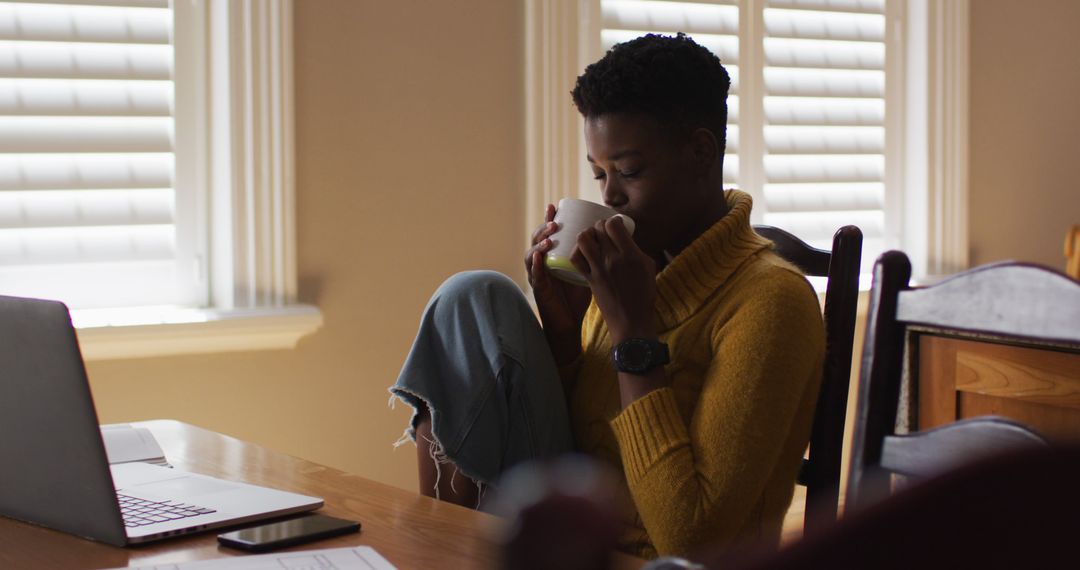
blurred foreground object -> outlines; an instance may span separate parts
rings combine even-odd
[[[551,462],[532,462],[514,467],[500,481],[491,511],[512,520],[503,539],[503,567],[509,569],[602,570],[610,567],[621,526],[616,513],[615,476],[607,467],[584,456],[570,455]]]
[[[829,532],[801,540],[779,551],[734,559],[726,556],[702,556],[709,568],[760,569],[866,568],[1068,568],[1076,566],[1077,514],[1080,510],[1080,445],[1016,450],[961,467],[909,487],[860,512],[845,517]]]

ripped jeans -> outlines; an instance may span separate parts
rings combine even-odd
[[[416,437],[418,406],[426,404],[430,412],[434,442],[428,442],[437,467],[448,460],[461,472],[479,485],[492,485],[505,470],[522,461],[559,455],[573,450],[573,442],[563,390],[555,363],[542,330],[523,293],[514,282],[497,271],[470,271],[451,276],[435,293],[425,309],[416,339],[395,384],[388,391],[413,407],[415,412],[399,444]]]

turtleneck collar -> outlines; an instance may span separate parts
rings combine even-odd
[[[751,196],[738,190],[727,190],[725,196],[729,210],[727,214],[714,224],[674,258],[657,276],[657,299],[655,311],[656,321],[660,331],[669,330],[692,315],[731,275],[746,259],[761,250],[770,247],[771,243],[754,232],[750,224]]]

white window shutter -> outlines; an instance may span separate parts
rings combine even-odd
[[[756,195],[756,219],[792,232],[813,245],[829,249],[833,232],[843,225],[856,224],[865,233],[863,266],[867,271],[885,247],[885,0],[732,0],[728,1],[600,0],[603,14],[602,48],[652,32],[668,34],[684,32],[718,55],[731,75],[733,89],[729,101],[728,156],[725,161],[725,185],[736,185]],[[749,54],[740,61],[740,35],[763,52],[759,62]],[[741,62],[746,79],[746,111],[740,118],[738,82]],[[752,39],[753,30],[739,29],[758,18],[764,21]],[[740,128],[746,137],[742,157],[737,156]],[[740,19],[740,6],[754,17]],[[760,139],[760,149],[751,149],[751,141]]]
[[[174,218],[173,87],[172,13],[166,0],[102,0],[98,2],[0,3],[0,293],[60,299],[76,308],[168,304],[179,298]]]
[[[723,0],[713,3],[654,0],[602,0],[601,5],[602,12],[601,47],[605,52],[614,45],[650,33],[670,35],[682,32],[717,55],[728,72],[732,82],[728,103],[727,145],[724,163],[724,186],[737,186],[739,177],[738,143],[739,139],[739,105],[738,88],[739,66],[739,11],[737,0]]]
[[[786,229],[815,246],[828,249],[835,229],[848,224],[858,225],[864,234],[864,268],[868,268],[884,247],[885,154],[885,0],[766,0],[764,7],[764,185],[764,223]]]

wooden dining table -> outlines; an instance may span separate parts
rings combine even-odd
[[[241,481],[324,498],[326,504],[319,512],[362,522],[361,532],[294,547],[288,550],[307,550],[368,545],[398,568],[498,568],[500,559],[500,536],[507,526],[505,519],[430,498],[179,421],[157,420],[133,424],[148,428],[160,444],[169,463],[178,468],[231,480]],[[244,552],[220,546],[215,538],[219,530],[123,548],[108,545],[0,516],[0,569],[94,569],[134,566],[156,566],[233,556],[246,556]],[[645,561],[615,552],[615,566],[621,569],[640,568]]]

